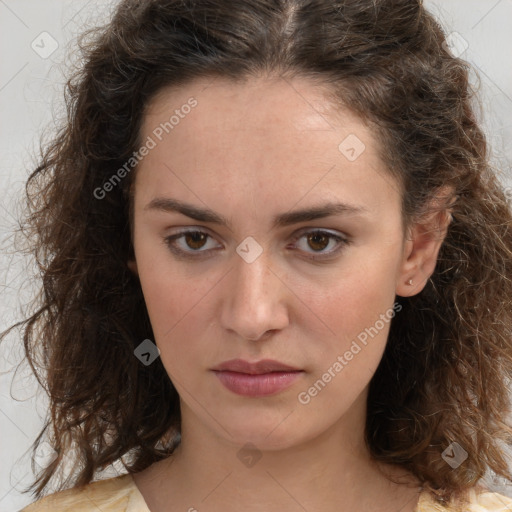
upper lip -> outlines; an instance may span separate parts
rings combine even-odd
[[[253,363],[240,359],[234,359],[223,362],[211,369],[215,371],[230,371],[248,374],[264,374],[273,372],[288,371],[300,371],[300,369],[284,364],[278,361],[267,359],[261,360]]]

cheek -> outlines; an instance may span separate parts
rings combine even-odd
[[[349,367],[365,371],[376,368],[379,362],[387,340],[390,322],[393,316],[393,296],[388,293],[361,293],[361,290],[346,287],[340,295],[328,301],[323,298],[322,317],[330,332],[324,339],[321,359],[314,373],[324,373],[337,360],[338,356],[342,356],[344,369]]]
[[[158,273],[155,269],[148,269],[147,273],[141,272],[139,273],[144,296],[154,334],[160,343],[171,342],[173,334],[177,334],[191,327],[191,321],[195,322],[200,315],[201,309],[207,305],[208,293],[213,284],[210,284],[210,280],[187,280],[172,273]]]
[[[162,341],[176,322],[186,314],[187,307],[187,296],[184,292],[188,284],[175,271],[176,266],[172,264],[171,258],[164,248],[151,239],[147,239],[141,229],[136,235],[135,253],[139,279],[150,319],[154,335],[158,341]]]
[[[308,303],[313,311],[319,311],[322,321],[329,328],[321,330],[328,335],[320,337],[317,347],[323,347],[316,353],[319,355],[312,371],[316,380],[330,370],[337,375],[333,388],[344,387],[349,381],[352,388],[362,390],[371,378],[379,363],[385,348],[391,322],[396,313],[393,307],[395,300],[394,270],[396,249],[386,254],[382,250],[379,257],[361,255],[353,260],[350,265],[347,261],[346,271],[339,275],[337,280],[308,296]],[[337,368],[332,368],[338,362]],[[338,356],[342,359],[340,363]]]
[[[335,334],[320,338],[314,349],[310,346],[310,375],[297,394],[299,404],[308,405],[308,410],[314,417],[328,416],[333,420],[348,410],[369,384],[381,360],[387,341],[391,321],[395,314],[393,307],[393,297],[388,293],[369,293],[347,286],[338,297],[324,303],[325,322]]]
[[[199,339],[200,332],[208,332],[208,326],[205,322],[212,298],[212,293],[221,276],[214,272],[206,273],[203,277],[199,277],[195,274],[189,274],[184,266],[174,263],[171,256],[160,250],[145,250],[146,246],[141,243],[137,252],[138,274],[154,336],[154,341],[160,350],[162,361],[167,370],[175,375],[193,359],[195,349],[199,345],[193,341]],[[179,360],[179,366],[174,362]]]
[[[186,314],[186,299],[183,292],[183,284],[177,283],[174,277],[164,272],[159,272],[158,265],[151,265],[146,267],[139,265],[139,277],[146,305],[155,337],[159,340],[163,338],[175,322]]]
[[[369,256],[354,254],[350,261],[346,261],[344,271],[333,277],[320,288],[312,289],[308,296],[308,302],[313,310],[322,312],[321,317],[336,335],[352,339],[363,329],[372,325],[393,305],[395,297],[395,275],[396,261],[395,252],[386,255],[381,250],[378,256],[374,254]]]
[[[154,264],[141,269],[139,275],[154,337],[153,341],[157,346],[160,352],[160,359],[169,377],[177,389],[182,393],[181,382],[186,381],[187,370],[197,358],[197,346],[193,341],[196,337],[194,332],[190,329],[190,320],[198,306],[199,297],[195,298],[199,291],[194,292],[192,288],[183,279],[178,280],[175,275],[169,272],[158,272],[158,266],[155,261]]]

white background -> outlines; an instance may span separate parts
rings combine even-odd
[[[11,243],[18,213],[16,204],[29,171],[33,168],[41,134],[51,135],[54,121],[62,115],[62,89],[73,38],[85,28],[106,21],[114,2],[93,0],[0,0],[0,187],[0,331],[22,316],[22,306],[33,297],[32,271],[26,261],[12,249]],[[424,3],[442,22],[448,33],[457,32],[469,45],[462,57],[470,61],[480,75],[483,106],[482,119],[491,144],[495,166],[505,170],[500,177],[511,187],[510,164],[512,160],[512,9],[512,0],[431,0]],[[41,417],[45,416],[46,400],[26,367],[20,367],[15,379],[13,370],[22,357],[22,341],[13,334],[0,347],[0,512],[16,511],[34,500],[20,490],[31,481],[30,447],[41,427]],[[48,32],[59,46],[49,58],[43,58],[32,49],[32,42],[45,38],[45,50],[40,46],[39,53],[51,48],[51,39],[41,32]]]

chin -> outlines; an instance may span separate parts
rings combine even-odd
[[[314,433],[305,431],[304,421],[298,424],[287,417],[288,413],[266,419],[258,418],[258,413],[246,413],[241,417],[235,418],[231,417],[225,424],[230,426],[225,430],[229,430],[229,434],[215,426],[217,433],[237,447],[241,448],[248,444],[253,445],[262,451],[269,451],[284,450],[290,448],[315,437]]]

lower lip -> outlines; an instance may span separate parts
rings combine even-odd
[[[275,372],[255,375],[229,371],[216,371],[214,372],[224,386],[229,390],[239,395],[255,397],[261,397],[275,394],[291,386],[300,376],[303,372],[302,371],[286,372]]]

